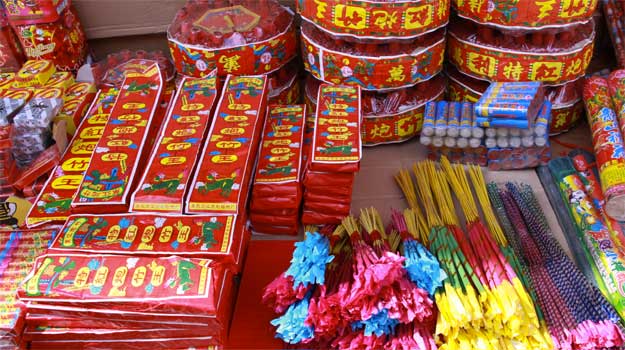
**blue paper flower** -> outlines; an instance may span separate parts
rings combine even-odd
[[[395,334],[395,327],[399,324],[399,320],[393,319],[390,318],[386,309],[383,309],[374,314],[367,320],[361,321],[357,321],[352,324],[352,330],[354,331],[359,330],[364,328],[364,336],[370,336],[374,334],[378,337],[385,335],[391,335]]]
[[[404,265],[410,279],[419,287],[425,290],[432,298],[437,288],[442,287],[443,281],[447,278],[447,274],[442,270],[438,261],[425,247],[416,241],[412,240],[408,240],[404,242],[404,255],[406,259]]]
[[[294,277],[294,283],[293,288],[296,289],[301,283],[305,288],[310,284],[317,284],[322,285],[325,281],[325,272],[327,264],[333,260],[334,256],[330,254],[330,247],[328,239],[324,236],[317,232],[311,233],[306,231],[306,237],[303,241],[295,243],[295,248],[290,265],[285,275]]]
[[[309,301],[312,294],[310,291],[302,300],[296,302],[289,307],[283,316],[277,318],[271,321],[271,325],[278,327],[276,331],[276,338],[282,339],[285,342],[291,344],[298,344],[305,340],[313,339],[314,333],[314,328],[306,325],[305,322],[308,316]]]

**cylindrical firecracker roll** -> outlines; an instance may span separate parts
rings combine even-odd
[[[526,81],[540,81],[546,84],[556,85],[575,80],[584,75],[592,57],[595,33],[592,21],[562,28],[555,28],[529,32],[499,29],[479,25],[466,19],[457,19],[450,24],[448,41],[449,59],[460,71],[473,77],[497,82]]]
[[[599,0],[581,0],[577,1],[565,0],[551,0],[547,1],[525,0],[503,1],[490,1],[480,0],[476,1],[454,0],[453,5],[459,16],[470,19],[479,23],[500,27],[524,29],[534,29],[565,26],[570,24],[587,22],[591,19]]]
[[[116,87],[120,88],[127,72],[135,72],[140,73],[147,70],[155,61],[161,70],[165,75],[165,79],[168,83],[173,80],[175,76],[175,71],[171,60],[160,50],[150,52],[142,50],[135,51],[127,50],[123,50],[116,53],[109,54],[106,58],[91,65],[91,69],[93,74],[96,85],[101,88]]]
[[[605,0],[603,3],[603,10],[616,56],[618,65],[621,68],[625,68],[625,3],[620,0]]]
[[[207,76],[213,69],[217,68],[219,76],[224,77],[229,74],[238,75],[253,75],[270,73],[278,69],[295,57],[297,52],[297,41],[294,23],[294,13],[289,9],[282,6],[275,0],[237,0],[229,1],[221,0],[213,1],[189,0],[185,6],[179,10],[168,31],[169,45],[176,69],[181,74],[196,77]]]
[[[297,5],[298,11],[304,20],[336,36],[346,40],[364,42],[378,40],[393,40],[413,38],[445,26],[449,20],[450,8],[450,0],[401,0],[397,1],[377,0],[298,0]]]
[[[589,124],[591,128],[595,153],[601,184],[606,200],[606,213],[613,218],[620,221],[625,220],[625,153],[623,139],[619,130],[617,117],[611,106],[607,80],[599,77],[591,77],[585,82],[583,94]]]
[[[35,0],[26,2],[14,0],[5,0],[6,9],[9,20],[22,45],[26,58],[30,60],[37,59],[51,60],[60,71],[77,71],[85,61],[87,51],[86,37],[78,17],[70,1],[64,1],[57,4],[52,1]]]
[[[582,117],[584,112],[584,105],[581,93],[583,86],[583,79],[579,79],[574,81],[560,85],[554,86],[546,86],[545,98],[552,103],[552,116],[549,127],[550,135],[556,135],[567,131],[574,127]],[[451,101],[461,101],[476,102],[491,83],[487,80],[477,79],[460,72],[453,66],[447,66],[446,71],[449,81],[447,98]]]
[[[328,83],[357,86],[364,90],[388,90],[411,86],[430,79],[442,70],[445,47],[445,29],[440,29],[413,39],[397,41],[382,44],[360,43],[349,42],[333,36],[306,22],[302,24],[302,54],[305,69],[318,79]]]
[[[440,74],[425,82],[420,83],[412,87],[386,92],[362,91],[363,120],[361,129],[363,146],[372,146],[407,141],[420,133],[422,128],[425,109],[425,104],[430,101],[436,101],[442,99],[445,90],[446,78]],[[317,93],[320,82],[309,75],[306,84],[306,100],[309,107],[316,111],[316,103]]]
[[[621,131],[625,136],[625,70],[618,70],[611,73],[608,78],[608,83],[609,91],[614,109],[617,114]]]

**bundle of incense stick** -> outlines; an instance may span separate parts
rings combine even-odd
[[[277,327],[276,336],[291,344],[305,344],[313,348],[353,349],[357,348],[378,349],[437,349],[433,336],[435,316],[433,296],[446,277],[437,260],[416,240],[424,238],[423,217],[408,210],[397,225],[402,231],[386,233],[378,211],[372,208],[361,211],[359,219],[352,217],[344,218],[341,225],[324,227],[319,231],[313,227],[306,227],[306,240],[297,243],[289,268],[266,287],[262,300],[281,316],[271,322]]]
[[[504,189],[499,189],[494,185],[489,186],[489,195],[503,220],[511,223],[507,228],[510,235],[518,235],[519,241],[513,247],[519,255],[523,255],[531,281],[536,290],[538,299],[556,349],[594,349],[621,348],[623,344],[623,335],[618,314],[596,287],[592,287],[563,251],[552,234],[541,207],[529,186],[508,183]]]
[[[418,185],[416,189],[408,171],[402,171],[396,178],[406,196],[411,207],[418,208],[415,191],[419,193],[430,232],[428,239],[429,248],[438,257],[448,277],[444,286],[435,296],[439,310],[436,332],[440,346],[456,349],[466,349],[479,348],[482,344],[489,349],[503,349],[518,343],[533,349],[551,349],[552,345],[545,328],[536,311],[537,310],[516,271],[521,271],[517,259],[506,259],[510,252],[504,253],[501,247],[505,243],[505,239],[490,210],[484,212],[485,217],[490,218],[488,226],[482,223],[464,168],[444,161],[443,170],[437,170],[433,162],[427,161],[416,164],[413,168]],[[452,189],[464,212],[468,223],[465,231],[460,225],[453,206]],[[477,195],[483,197],[485,190],[481,177],[472,175],[474,186],[479,183],[483,189]]]

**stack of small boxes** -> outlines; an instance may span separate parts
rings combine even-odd
[[[359,87],[337,86],[322,84],[319,89],[315,125],[310,153],[304,178],[305,187],[302,224],[337,224],[350,213],[352,197],[352,190],[355,174],[359,169],[361,157],[361,108],[360,91]]]
[[[543,86],[538,82],[517,82],[515,83],[492,83],[477,104],[453,102],[441,102],[428,104],[426,108],[421,143],[429,147],[430,158],[437,159],[444,155],[453,160],[487,166],[493,170],[521,169],[535,167],[550,160],[549,127],[551,115],[551,103],[545,99]]]
[[[250,214],[249,212],[251,225],[255,232],[270,234],[285,234],[294,235],[299,232],[299,217],[303,191],[301,182],[302,152],[306,113],[306,105],[271,105],[268,109],[268,113],[264,129],[251,196]]]

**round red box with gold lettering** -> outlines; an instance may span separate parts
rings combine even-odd
[[[573,23],[585,22],[591,19],[599,0],[515,0],[501,1],[471,0],[454,0],[453,4],[459,16],[470,19],[479,23],[510,28],[510,27],[533,29],[567,25]]]
[[[582,82],[582,78],[578,80],[557,86],[548,86],[546,89],[546,97],[552,104],[552,116],[549,129],[550,134],[553,135],[565,132],[572,128],[584,115],[584,106],[581,94]],[[449,80],[448,89],[448,100],[453,101],[460,101],[477,102],[491,83],[484,80],[476,79],[459,72],[455,67],[450,66],[445,69]]]
[[[446,25],[449,19],[450,5],[450,0],[411,0],[407,1],[343,0],[298,0],[297,5],[298,11],[304,20],[314,24],[326,31],[347,40],[353,39],[358,40],[387,40],[411,38],[433,31]]]
[[[450,36],[448,40],[449,60],[462,72],[476,78],[505,82],[512,81],[540,81],[546,84],[556,85],[575,80],[584,75],[592,57],[595,32],[592,22],[567,27],[530,32],[509,31],[478,25],[468,20],[460,19],[449,25]]]
[[[439,74],[431,79],[411,87],[383,93],[368,91],[362,93],[362,100],[363,118],[361,129],[363,146],[372,146],[407,141],[420,133],[422,127],[424,107],[427,102],[443,98],[447,81],[443,75]],[[305,92],[307,106],[314,113],[316,106],[317,91],[320,81],[309,76],[306,83]]]
[[[444,57],[445,45],[445,29],[439,29],[414,39],[395,41],[383,44],[375,44],[355,43],[335,38],[320,30],[310,23],[302,23],[302,49],[305,69],[318,79],[328,83],[360,86],[364,90],[388,90],[411,86],[430,79],[441,71]]]
[[[177,14],[168,31],[169,47],[178,73],[194,77],[205,77],[216,67],[219,76],[224,77],[229,74],[238,75],[254,75],[272,73],[296,56],[297,42],[293,12],[274,0],[259,1],[253,0],[238,0],[232,1],[218,0],[210,2],[191,0]]]

